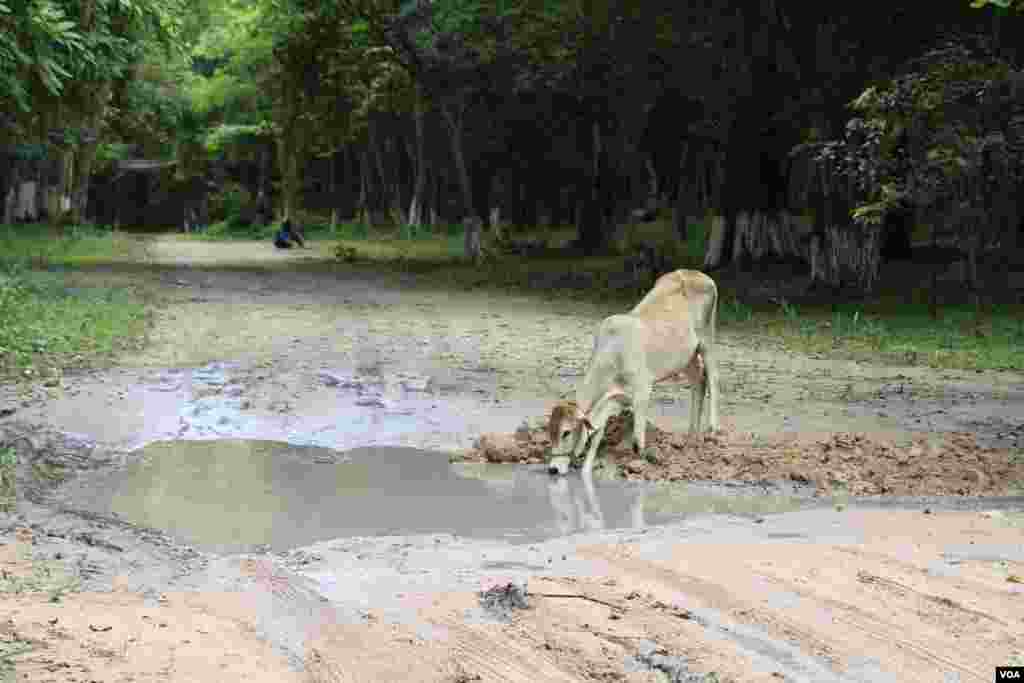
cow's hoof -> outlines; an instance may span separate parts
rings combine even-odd
[[[551,475],[564,475],[568,474],[570,466],[570,458],[566,456],[558,456],[551,459],[548,464],[548,473]]]

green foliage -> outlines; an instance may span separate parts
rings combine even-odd
[[[205,148],[211,152],[221,152],[232,146],[253,144],[265,140],[271,136],[273,132],[272,124],[264,123],[252,125],[235,125],[221,124],[211,129],[205,139]]]
[[[96,161],[98,166],[105,166],[115,161],[125,159],[130,157],[132,149],[132,145],[127,143],[119,142],[106,142],[98,145],[96,155]]]
[[[55,2],[19,2],[5,5],[5,11],[0,12],[0,34],[10,38],[0,41],[0,102],[12,102],[21,112],[28,113],[32,106],[33,87],[36,82],[49,97],[59,97],[63,92],[66,81],[70,78],[75,60],[89,58],[85,42],[76,22],[69,20],[65,9]]]
[[[136,77],[126,80],[117,91],[117,95],[106,113],[106,120],[111,134],[116,134],[123,141],[140,146],[149,158],[167,158],[173,154],[180,123],[188,106],[188,102],[178,89],[183,61],[177,70],[152,64],[138,70]]]
[[[971,0],[970,6],[976,9],[985,7],[990,5],[995,7],[999,10],[1011,10],[1018,12],[1024,12],[1024,0]]]
[[[252,200],[250,193],[241,186],[235,183],[228,183],[217,193],[210,195],[208,202],[209,217],[212,222],[231,221],[233,220],[237,222],[243,208],[249,204]]]
[[[869,87],[849,105],[856,115],[848,123],[843,140],[804,145],[815,150],[817,160],[838,177],[849,179],[858,205],[851,215],[859,223],[880,223],[888,212],[906,204],[921,208],[936,220],[953,226],[972,225],[976,215],[1021,179],[1021,150],[1007,144],[1007,129],[1012,125],[1010,108],[1003,106],[999,89],[1011,72],[1013,66],[990,51],[985,41],[977,40],[946,43],[912,62],[912,70],[880,86]]]

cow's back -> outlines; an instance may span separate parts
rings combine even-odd
[[[661,276],[643,299],[632,309],[631,314],[645,319],[678,320],[685,318],[689,319],[692,314],[698,314],[709,305],[716,303],[717,289],[713,280],[701,271],[680,269]],[[698,319],[694,321],[699,325],[704,322]]]

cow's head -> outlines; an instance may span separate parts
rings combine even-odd
[[[575,402],[567,401],[555,405],[549,418],[548,429],[548,434],[551,445],[551,456],[548,469],[551,474],[566,474],[572,457],[577,457],[583,452],[590,434],[593,428],[585,412],[581,410]]]

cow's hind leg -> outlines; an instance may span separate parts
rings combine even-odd
[[[633,412],[632,429],[632,447],[635,454],[642,454],[645,448],[646,429],[648,418],[648,414],[650,399],[652,391],[649,385],[647,389],[637,389],[634,395],[632,405]]]
[[[705,398],[707,387],[707,377],[703,360],[703,352],[699,346],[690,365],[691,398],[690,413],[690,433],[700,433]]]
[[[706,389],[706,382],[702,381],[692,384],[691,389],[690,422],[689,432],[693,433],[699,433],[700,429]]]
[[[719,403],[719,389],[717,365],[716,359],[713,352],[706,349],[702,351],[704,357],[705,381],[707,386],[708,400],[708,427],[709,431],[716,431],[720,428],[718,411]]]

